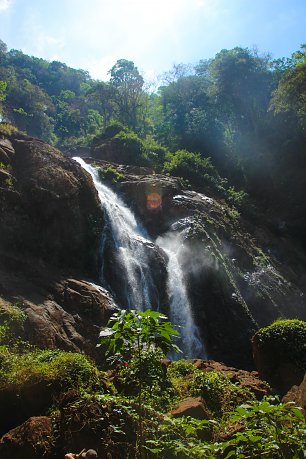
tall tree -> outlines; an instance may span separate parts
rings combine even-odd
[[[7,85],[6,82],[0,80],[0,119],[1,121],[2,109],[2,103],[5,99],[6,95],[5,93]]]
[[[137,68],[132,61],[130,61],[123,59],[119,59],[109,72],[111,76],[110,83],[115,90],[114,96],[114,100],[117,107],[118,117],[119,121],[126,125],[134,130],[137,128],[138,113],[142,103],[144,79],[140,74]]]
[[[270,108],[275,114],[284,113],[291,113],[295,117],[299,124],[305,137],[306,135],[306,44],[303,44],[300,51],[298,51],[292,55],[290,62],[291,65],[286,68],[276,90],[275,90],[271,101]]]

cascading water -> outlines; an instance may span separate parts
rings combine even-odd
[[[179,345],[186,357],[207,357],[198,330],[193,320],[191,307],[180,262],[180,258],[183,239],[183,232],[174,232],[158,238],[155,245],[149,238],[144,229],[136,220],[131,211],[113,191],[100,182],[97,169],[84,162],[81,158],[74,158],[92,177],[95,186],[98,192],[101,203],[104,210],[105,222],[101,243],[101,281],[105,283],[104,264],[103,260],[109,258],[107,252],[107,242],[112,239],[112,246],[111,255],[116,264],[115,271],[120,271],[119,277],[124,291],[123,297],[127,307],[140,310],[159,307],[158,290],[155,285],[151,265],[150,250],[159,247],[166,253],[168,260],[167,273],[168,277],[167,284],[168,296],[170,304],[170,319],[173,323],[181,326],[180,332],[181,338]]]
[[[199,358],[208,358],[200,336],[199,330],[194,321],[190,301],[188,295],[183,271],[180,262],[180,258],[183,248],[184,230],[180,232],[168,232],[166,235],[158,237],[156,244],[160,246],[167,254],[169,258],[168,267],[168,293],[170,305],[169,316],[172,322],[180,326],[181,342],[180,347],[184,353],[185,357],[190,358],[198,357]]]
[[[154,284],[150,270],[149,250],[155,245],[149,240],[145,231],[136,221],[135,217],[129,209],[117,195],[110,189],[100,182],[97,169],[84,162],[81,158],[74,158],[92,177],[95,186],[97,190],[104,210],[105,220],[105,230],[102,236],[101,247],[101,282],[105,281],[105,277],[103,260],[105,259],[106,241],[112,239],[114,261],[117,267],[123,274],[120,279],[121,283],[121,289],[125,292],[122,296],[126,302],[126,307],[135,309],[144,310],[152,307],[152,305],[158,303],[158,293]]]

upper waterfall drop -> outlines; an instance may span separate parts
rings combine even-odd
[[[112,239],[114,262],[117,268],[124,274],[121,278],[123,298],[125,299],[127,308],[143,310],[158,306],[158,293],[153,281],[150,269],[149,256],[149,251],[153,244],[149,239],[144,229],[136,220],[134,216],[130,210],[116,194],[99,180],[98,173],[96,169],[79,158],[74,158],[92,177],[95,186],[98,192],[100,200],[104,210],[105,221],[106,225],[102,237],[100,255],[102,260],[100,273],[102,282],[106,282],[103,260],[107,252],[106,242],[108,237]]]

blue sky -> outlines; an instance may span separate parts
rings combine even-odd
[[[88,70],[93,78],[107,79],[107,72],[119,58],[131,59],[148,79],[168,70],[176,63],[195,63],[202,59],[210,58],[223,48],[231,49],[235,46],[250,47],[257,46],[260,52],[269,52],[275,57],[290,56],[302,43],[306,42],[306,0],[56,0],[0,0],[0,38],[11,48],[20,49],[25,53],[50,60],[59,60],[73,67]]]

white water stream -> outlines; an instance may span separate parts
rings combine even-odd
[[[180,261],[180,256],[183,249],[183,232],[173,233],[169,232],[164,236],[158,237],[156,244],[164,250],[168,256],[168,268],[167,266],[168,278],[167,285],[169,301],[169,315],[171,322],[181,327],[180,331],[182,343],[180,345],[185,357],[190,358],[207,358],[204,346],[202,342],[198,328],[195,323],[193,318],[191,305],[188,295],[186,283]]]
[[[158,307],[152,299],[158,295],[150,269],[150,249],[154,249],[154,244],[149,238],[145,230],[136,220],[134,215],[118,195],[100,181],[97,169],[84,162],[81,158],[73,158],[91,175],[98,193],[104,213],[106,227],[102,236],[101,247],[101,281],[104,281],[103,263],[106,240],[108,236],[112,236],[114,256],[123,273],[122,285],[127,308],[142,310]],[[182,245],[181,234],[177,234],[158,238],[155,244],[165,251],[168,257],[167,271],[168,275],[167,285],[169,301],[169,315],[172,323],[180,326],[181,341],[179,344],[185,356],[190,358],[201,357],[206,357],[204,348],[200,338],[198,329],[194,322],[190,302],[188,296],[183,273],[179,261],[180,249]]]
[[[106,232],[102,235],[101,248],[101,258],[102,262],[101,271],[101,280],[104,281],[104,267],[103,262],[106,238],[108,232],[113,240],[115,261],[125,274],[122,280],[122,289],[124,289],[127,304],[124,306],[130,309],[135,309],[144,310],[152,307],[151,297],[150,292],[154,291],[155,287],[151,276],[148,250],[153,244],[148,238],[144,229],[137,223],[135,218],[131,211],[115,193],[101,182],[99,178],[97,169],[84,162],[81,158],[74,158],[92,177],[95,186],[98,192],[104,214],[106,226]]]

